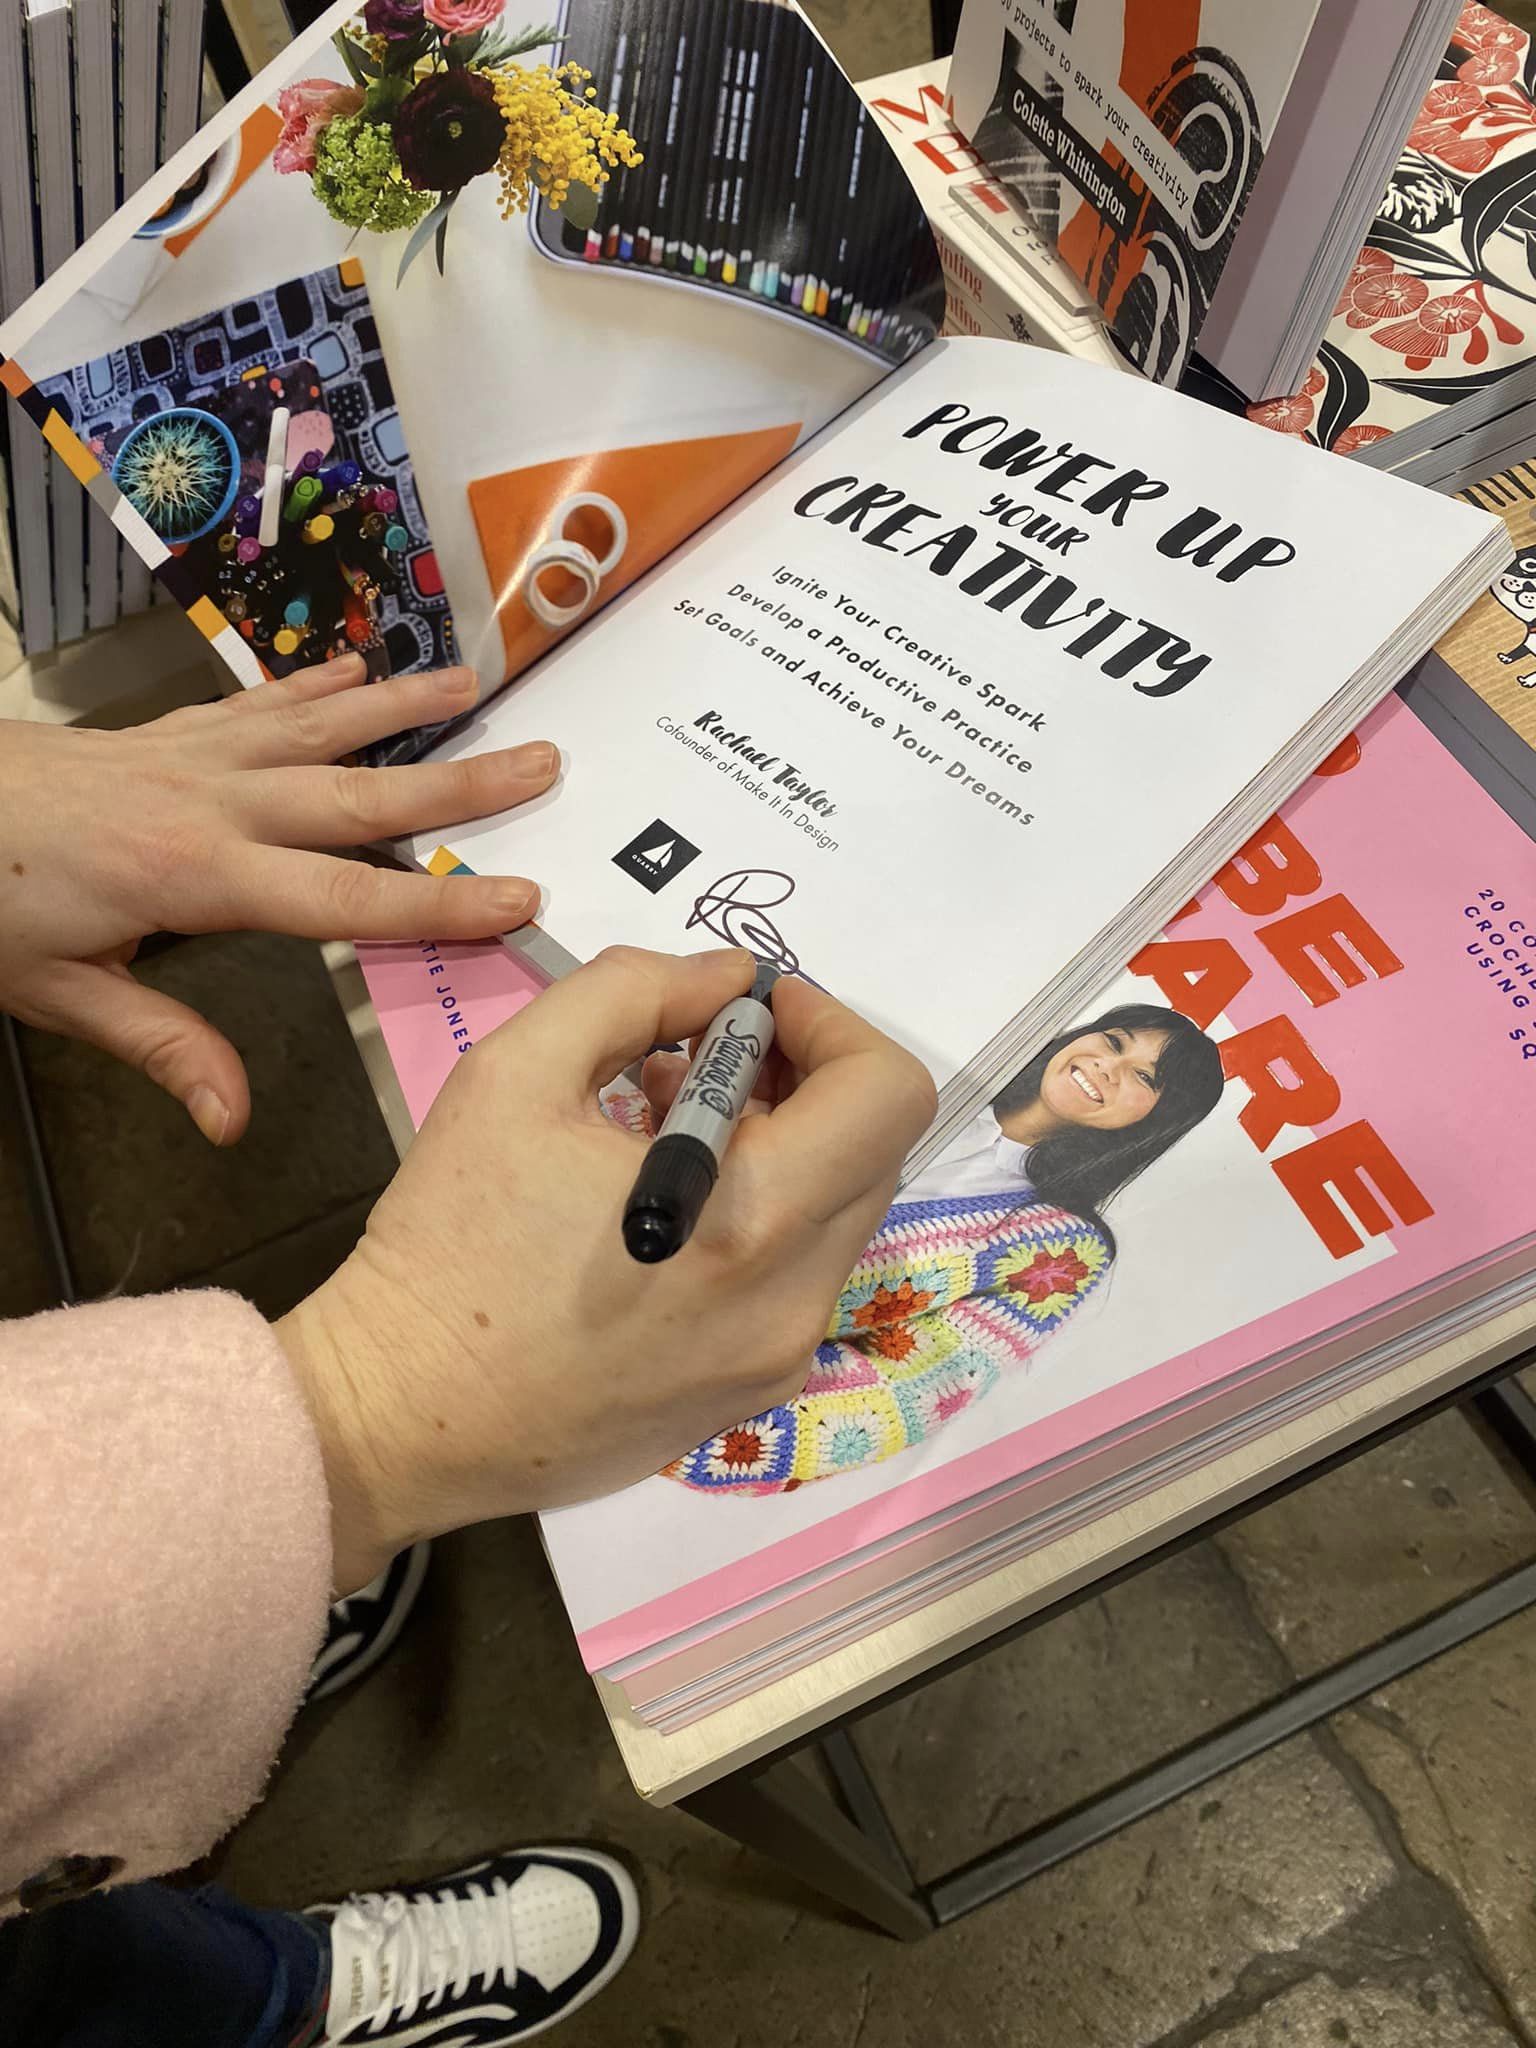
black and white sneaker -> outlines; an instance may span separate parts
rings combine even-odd
[[[305,1697],[307,1704],[334,1694],[368,1672],[385,1656],[402,1630],[424,1581],[430,1554],[430,1543],[421,1542],[397,1556],[379,1578],[331,1607],[327,1639],[317,1655]]]
[[[328,1922],[331,1953],[329,2006],[321,2043],[420,2044],[420,2048],[494,2048],[527,2041],[563,2020],[607,1985],[627,1961],[638,1935],[641,1908],[632,1878],[618,1861],[585,1847],[539,1847],[507,1852],[415,1889],[354,1896],[341,1906],[311,1909]]]

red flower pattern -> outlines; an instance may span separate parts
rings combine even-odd
[[[748,1427],[743,1426],[726,1431],[720,1439],[719,1460],[727,1466],[749,1469],[762,1463],[766,1454],[762,1439],[758,1432]]]
[[[1389,437],[1391,430],[1381,425],[1357,424],[1344,430],[1331,444],[1333,452],[1347,455],[1364,446]]]
[[[1478,87],[1492,87],[1508,84],[1518,76],[1521,66],[1518,51],[1508,47],[1489,47],[1478,50],[1457,67],[1457,79]]]
[[[1404,356],[1407,369],[1418,370],[1447,355],[1451,337],[1467,333],[1470,337],[1464,353],[1466,361],[1474,364],[1483,360],[1488,352],[1487,339],[1479,326],[1487,308],[1478,293],[1472,288],[1425,301],[1411,318],[1378,329],[1373,337],[1379,345]]]
[[[1489,7],[1475,1],[1462,8],[1453,40],[1457,44],[1468,49],[1480,49],[1506,47],[1523,48],[1527,39],[1526,32],[1516,27]]]
[[[895,1291],[882,1287],[854,1313],[854,1325],[866,1329],[902,1321],[921,1313],[932,1305],[934,1297],[931,1291],[915,1290],[910,1280],[904,1279]]]
[[[1476,86],[1460,81],[1454,83],[1443,81],[1432,86],[1426,94],[1409,134],[1409,146],[1422,147],[1419,137],[1437,126],[1471,120],[1483,111],[1484,97]]]
[[[886,1358],[899,1361],[910,1355],[917,1347],[917,1339],[905,1324],[893,1323],[873,1329],[868,1340],[874,1350]]]
[[[1037,1305],[1058,1294],[1073,1295],[1090,1276],[1089,1268],[1069,1245],[1054,1253],[1042,1249],[1037,1251],[1029,1266],[1010,1275],[1004,1284],[1007,1292],[1024,1294],[1031,1303]]]
[[[1379,320],[1401,317],[1414,311],[1429,298],[1429,290],[1423,280],[1390,265],[1386,270],[1374,269],[1367,271],[1352,290],[1346,324],[1356,328],[1368,326]]]
[[[1440,80],[1428,91],[1407,138],[1407,147],[1437,159],[1445,167],[1472,177],[1489,166],[1501,150],[1536,127],[1536,114],[1525,91],[1518,84],[1530,44],[1529,35],[1485,6],[1478,4],[1463,7],[1452,41],[1453,47],[1467,52],[1457,66],[1456,80]]]
[[[1314,416],[1313,400],[1302,393],[1291,397],[1268,400],[1246,407],[1246,417],[1255,423],[1280,433],[1302,435],[1311,427]]]
[[[1493,160],[1497,150],[1494,144],[1488,137],[1470,137],[1463,132],[1467,122],[1457,124],[1441,123],[1414,130],[1409,137],[1410,146],[1438,160],[1447,167],[1470,176],[1482,172]]]
[[[1357,256],[1334,313],[1336,317],[1345,312],[1351,302],[1354,289],[1364,276],[1375,270],[1389,270],[1393,267],[1391,259],[1382,251],[1366,244]]]
[[[1459,66],[1458,83],[1445,82],[1431,89],[1408,136],[1408,147],[1439,160],[1446,167],[1472,177],[1488,167],[1502,149],[1536,131],[1536,109],[1523,89],[1511,85],[1520,72],[1524,42],[1521,51],[1483,49]]]

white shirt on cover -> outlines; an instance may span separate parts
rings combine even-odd
[[[990,1106],[986,1106],[958,1132],[945,1151],[898,1191],[897,1203],[938,1200],[944,1197],[1005,1194],[1026,1200],[1031,1192],[1025,1169],[1029,1148],[1006,1136]]]

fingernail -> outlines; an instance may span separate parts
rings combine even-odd
[[[318,673],[324,676],[340,680],[344,677],[354,677],[359,680],[366,672],[366,665],[362,656],[356,653],[349,653],[327,661],[319,666]]]
[[[509,758],[510,764],[516,774],[527,779],[544,779],[554,774],[560,763],[559,751],[552,743],[541,741],[521,745],[512,750]]]
[[[230,1123],[230,1113],[227,1107],[211,1088],[201,1084],[191,1092],[185,1103],[186,1110],[206,1140],[216,1147],[222,1145]]]
[[[435,679],[438,688],[443,694],[461,696],[472,693],[478,695],[478,680],[473,670],[465,667],[458,667],[438,672]]]
[[[498,914],[507,921],[503,928],[509,930],[519,927],[533,917],[539,905],[539,892],[535,889],[509,890],[499,898]]]
[[[704,948],[690,956],[697,959],[715,961],[729,958],[744,968],[749,966],[756,972],[756,957],[749,949],[737,947]]]

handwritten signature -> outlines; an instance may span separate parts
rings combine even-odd
[[[796,884],[788,874],[777,870],[737,869],[723,876],[696,898],[686,929],[699,925],[729,946],[743,947],[785,975],[802,975],[798,956],[769,914],[794,895]]]

